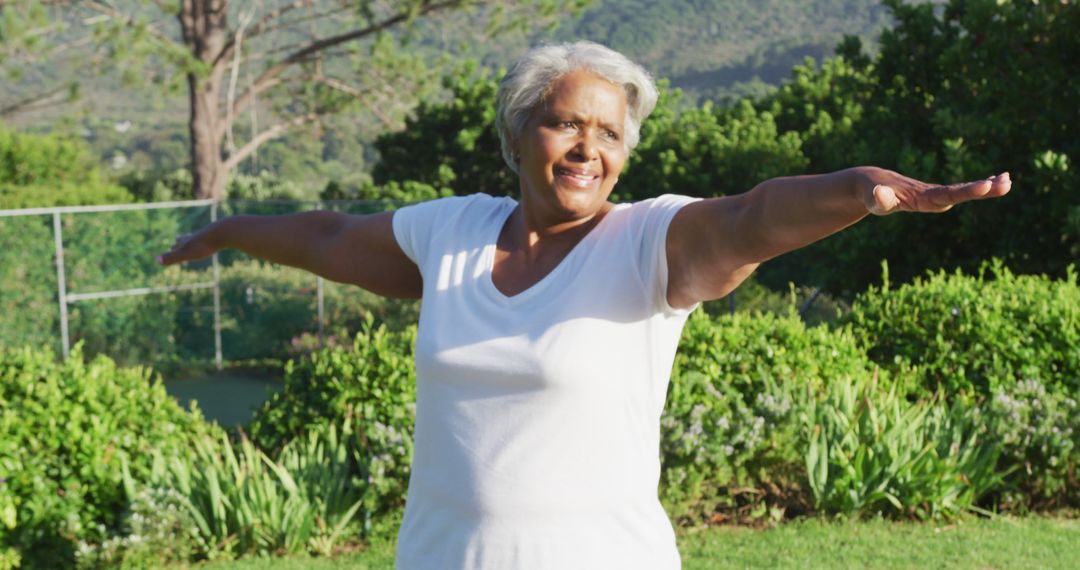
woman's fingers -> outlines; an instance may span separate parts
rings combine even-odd
[[[1008,172],[982,180],[949,185],[928,185],[908,178],[909,184],[900,184],[896,186],[880,184],[873,188],[874,204],[870,210],[872,214],[882,215],[900,211],[931,213],[939,213],[947,211],[956,205],[964,202],[1004,196],[1011,190],[1011,181]]]
[[[944,203],[948,202],[950,206],[968,201],[1000,197],[1008,193],[1011,188],[1011,182],[1008,172],[982,180],[950,186],[942,187],[942,195],[938,203]]]
[[[164,266],[169,266],[184,260],[181,256],[178,248],[174,245],[173,249],[158,256],[155,261]]]
[[[163,266],[167,266],[186,261],[193,261],[207,256],[209,254],[200,254],[195,246],[192,242],[197,234],[185,234],[177,237],[170,251],[163,253],[156,258],[156,261]]]
[[[1011,190],[1011,180],[1008,172],[1000,174],[992,179],[992,185],[990,191],[983,197],[988,198],[1004,196],[1006,194]]]

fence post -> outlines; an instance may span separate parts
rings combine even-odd
[[[318,319],[319,349],[324,348],[324,301],[323,280],[321,276],[317,276],[317,307]]]
[[[65,359],[69,356],[70,346],[68,324],[67,299],[62,236],[60,212],[53,212],[53,219],[54,239],[56,254],[56,260],[58,291],[58,296],[60,308],[60,319],[62,339],[62,347],[63,355]]]
[[[320,350],[325,347],[324,340],[324,299],[323,280],[321,276],[316,275],[317,285],[317,309],[318,331],[318,346]],[[316,204],[316,209],[320,210],[325,209],[325,203],[321,200]]]
[[[213,271],[213,291],[214,313],[215,360],[216,367],[219,372],[223,369],[221,338],[220,305],[220,270],[218,254],[214,253],[212,257]],[[210,218],[212,223],[217,220],[217,212],[218,202],[216,199],[211,205]]]

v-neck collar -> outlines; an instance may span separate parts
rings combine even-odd
[[[579,251],[587,249],[586,242],[594,240],[600,229],[615,211],[623,208],[626,204],[615,204],[571,249],[551,270],[537,281],[519,293],[512,295],[507,295],[498,289],[493,280],[493,272],[495,259],[498,247],[498,240],[507,222],[518,206],[513,207],[494,224],[492,235],[488,241],[484,259],[485,269],[484,285],[493,299],[505,305],[518,305],[536,297],[563,273],[576,256],[582,255]]]

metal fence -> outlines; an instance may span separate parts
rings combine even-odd
[[[69,308],[80,303],[187,291],[210,290],[213,296],[214,365],[220,370],[223,366],[222,343],[221,267],[218,254],[213,255],[211,261],[211,278],[199,282],[168,285],[154,285],[142,283],[138,286],[100,290],[77,290],[72,287],[68,271],[71,261],[66,255],[63,218],[67,217],[89,216],[120,212],[195,209],[203,221],[208,210],[210,222],[216,221],[222,213],[223,204],[213,200],[193,200],[135,204],[90,206],[70,206],[8,210],[0,210],[0,229],[7,220],[37,216],[50,216],[56,281],[56,310],[59,317],[59,333],[61,349],[65,357],[69,355],[72,343],[69,331]],[[269,208],[279,213],[319,208],[346,210],[379,211],[385,204],[354,201],[312,202],[273,201],[234,201],[224,205],[232,214],[254,209],[260,214]],[[12,254],[3,259],[22,259],[30,255],[42,256],[40,247],[35,254],[29,243],[32,237],[20,235],[19,227],[0,234],[6,243],[0,243],[0,253],[5,249]],[[315,282],[316,318],[318,325],[318,345],[323,346],[325,325],[324,284],[322,277],[312,276]],[[5,287],[30,287],[25,283],[8,283]],[[249,288],[247,295],[250,299],[253,293]],[[106,233],[110,230],[105,227],[101,231]],[[17,306],[13,310],[22,310]]]

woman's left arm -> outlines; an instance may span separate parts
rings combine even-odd
[[[734,196],[702,200],[683,207],[672,220],[667,239],[669,277],[667,297],[672,307],[688,307],[697,302],[720,298],[731,292],[764,261],[814,242],[853,224],[869,214],[885,215],[897,212],[943,212],[962,202],[1003,196],[1011,189],[1011,182],[1007,173],[983,180],[949,185],[928,184],[885,169],[873,167],[857,167],[828,174],[774,178],[763,182],[747,193]]]

